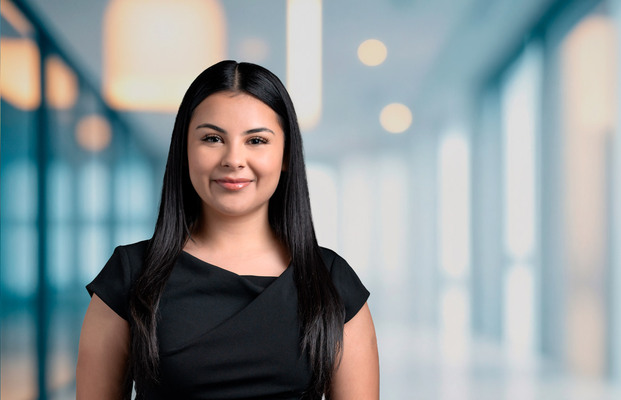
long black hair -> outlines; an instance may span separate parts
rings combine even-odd
[[[201,214],[201,201],[190,182],[187,157],[187,133],[193,110],[209,95],[224,91],[241,92],[253,96],[267,105],[278,114],[285,135],[284,168],[277,187],[269,203],[269,224],[289,253],[298,295],[298,314],[302,329],[301,348],[309,354],[312,371],[312,382],[306,394],[307,398],[318,398],[329,391],[332,373],[338,363],[342,347],[344,308],[321,257],[313,226],[300,131],[293,104],[283,84],[273,73],[258,65],[231,61],[222,61],[208,68],[199,75],[189,87],[180,105],[175,122],[165,171],[159,212],[153,236],[148,245],[143,268],[132,290],[130,300],[130,327],[131,335],[129,377],[135,381],[138,391],[144,385],[158,380],[159,353],[156,332],[158,309],[160,298],[173,267]]]

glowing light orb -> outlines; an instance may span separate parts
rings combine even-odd
[[[360,44],[358,48],[358,57],[362,63],[368,66],[376,66],[382,64],[386,60],[387,56],[387,49],[383,42],[376,39],[369,39]]]
[[[411,125],[413,119],[412,114],[408,107],[400,103],[392,103],[383,108],[380,114],[380,122],[383,128],[388,132],[397,134],[406,131]]]

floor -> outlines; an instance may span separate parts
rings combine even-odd
[[[451,345],[444,343],[437,332],[392,324],[388,325],[378,324],[378,333],[380,352],[381,384],[381,399],[453,400],[621,400],[621,385],[613,385],[600,379],[572,376],[552,367],[541,360],[532,360],[515,365],[499,345],[481,341],[471,341],[463,346],[459,345],[460,350],[450,349]]]
[[[451,344],[443,340],[441,335],[436,332],[396,323],[376,322],[379,343],[381,378],[381,398],[389,400],[417,399],[422,400],[621,400],[621,387],[595,378],[571,376],[548,365],[541,360],[533,360],[517,365],[511,361],[499,346],[481,341],[474,341]],[[34,319],[28,310],[16,311],[2,318],[1,381],[1,398],[9,400],[28,400],[37,398],[35,386]],[[52,388],[47,398],[56,400],[75,399],[74,369],[81,316],[74,310],[61,308],[56,310],[50,322],[49,359],[49,378]]]

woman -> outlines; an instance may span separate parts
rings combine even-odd
[[[172,135],[155,232],[151,240],[118,247],[102,271],[87,288],[92,297],[81,332],[77,370],[77,397],[87,399],[128,398],[133,381],[138,398],[283,399],[320,399],[324,394],[331,399],[378,399],[379,381],[377,347],[373,324],[366,300],[369,294],[347,263],[332,251],[318,247],[312,222],[300,132],[291,100],[279,79],[267,70],[254,64],[223,61],[207,69],[191,84],[180,105]]]

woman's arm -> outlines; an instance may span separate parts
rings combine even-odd
[[[125,375],[127,367],[127,360],[129,349],[129,324],[105,304],[97,295],[93,295],[86,313],[81,332],[76,375],[76,399],[123,399],[125,386]]]
[[[358,312],[344,327],[343,348],[342,359],[333,377],[330,395],[330,400],[379,400],[379,361],[376,336],[372,319],[367,303]]]

